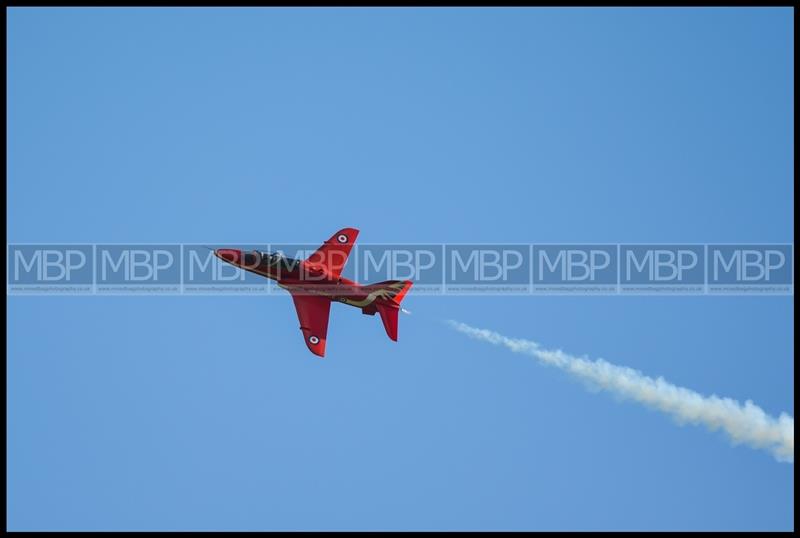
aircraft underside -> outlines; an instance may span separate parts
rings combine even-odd
[[[325,354],[327,331],[331,302],[335,301],[361,309],[366,316],[379,313],[388,337],[396,342],[398,334],[398,314],[401,302],[412,285],[410,280],[394,280],[362,285],[342,277],[341,273],[358,234],[358,229],[346,228],[337,232],[306,260],[297,260],[285,257],[281,254],[256,251],[248,252],[232,249],[216,249],[213,254],[224,261],[245,270],[276,281],[279,286],[287,290],[292,296],[306,344],[311,352],[321,357]]]

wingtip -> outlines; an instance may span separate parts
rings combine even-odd
[[[301,327],[301,331],[305,342],[310,352],[320,357],[324,357],[326,346],[326,338],[317,336],[318,335],[313,334],[311,330]]]
[[[347,227],[339,230],[332,235],[330,239],[326,241],[326,244],[331,244],[348,245],[352,246],[355,242],[358,236],[359,232],[358,228],[351,228]]]
[[[309,343],[308,347],[311,352],[315,355],[321,358],[325,357],[325,343],[323,340],[319,345],[314,346]]]

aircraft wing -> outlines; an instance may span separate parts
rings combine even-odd
[[[292,296],[300,324],[300,328],[303,333],[304,339],[310,351],[323,358],[325,351],[331,300],[321,296],[296,293],[292,293]]]
[[[307,261],[309,265],[316,265],[324,267],[329,275],[333,278],[339,278],[339,277],[359,233],[359,230],[352,228],[345,228],[337,232],[309,257]]]

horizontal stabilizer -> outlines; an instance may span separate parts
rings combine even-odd
[[[399,305],[402,301],[409,290],[412,286],[413,282],[409,280],[391,280],[372,284],[371,283],[368,287],[373,293],[377,291],[377,296],[386,299],[390,299],[395,303]]]

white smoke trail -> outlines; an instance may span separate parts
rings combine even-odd
[[[571,356],[559,350],[544,350],[534,341],[509,338],[493,331],[475,328],[453,320],[448,323],[456,330],[476,339],[503,346],[514,352],[530,355],[545,364],[555,366],[574,375],[596,387],[636,401],[670,415],[680,423],[703,424],[713,431],[722,428],[735,444],[743,443],[754,448],[769,450],[778,461],[793,462],[794,448],[794,418],[784,412],[777,418],[770,416],[748,399],[743,405],[737,400],[715,396],[705,396],[689,389],[673,385],[662,378],[653,379],[636,370],[612,364],[602,359],[593,360]]]

